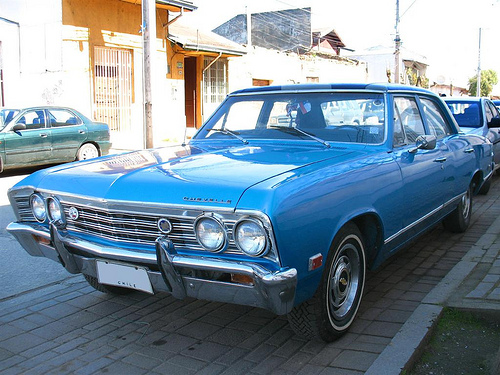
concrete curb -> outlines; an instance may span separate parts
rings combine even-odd
[[[500,232],[500,215],[490,226],[487,230],[463,257],[441,281],[436,287],[431,290],[385,349],[368,369],[365,375],[383,375],[400,374],[403,370],[408,369],[419,356],[442,312],[445,303],[461,284],[474,270],[480,262],[487,254],[487,250]]]

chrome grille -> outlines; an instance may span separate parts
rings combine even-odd
[[[34,217],[30,207],[30,195],[19,195],[15,197],[15,202],[18,212],[21,221],[35,222],[36,220]]]
[[[194,226],[195,216],[178,216],[170,215],[162,216],[157,214],[133,213],[69,204],[63,202],[63,206],[66,216],[68,230],[87,234],[103,238],[114,241],[149,245],[154,246],[155,241],[158,237],[163,235],[158,228],[157,223],[160,218],[166,218],[172,223],[172,230],[168,237],[173,242],[176,247],[195,250],[204,250],[197,240],[194,231]],[[69,216],[69,211],[70,207],[74,207],[79,211],[79,216],[77,220],[72,220]],[[230,239],[228,248],[225,252],[236,253],[241,253],[235,245],[233,240]],[[228,231],[228,237],[232,238],[232,231],[235,221],[231,222],[225,221]]]

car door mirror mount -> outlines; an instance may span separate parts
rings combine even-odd
[[[416,153],[419,149],[426,150],[431,150],[435,149],[436,145],[436,137],[433,135],[421,135],[417,137],[415,147],[414,147],[408,151],[411,153]]]
[[[26,130],[26,125],[21,123],[19,123],[15,124],[12,128],[12,129],[14,132],[18,132],[24,130]]]

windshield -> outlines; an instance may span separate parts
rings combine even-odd
[[[446,102],[459,126],[462,127],[468,127],[477,128],[481,127],[481,115],[479,102],[452,101],[446,101]]]
[[[252,139],[304,139],[321,142],[327,145],[331,142],[346,142],[372,144],[379,144],[383,142],[385,137],[385,110],[383,94],[367,93],[308,93],[257,94],[242,96],[229,97],[226,101],[205,125],[195,137],[195,139],[239,139],[243,142],[247,142]]]
[[[17,113],[19,113],[19,110],[15,109],[1,109],[0,112],[0,130],[1,130],[14,118]]]

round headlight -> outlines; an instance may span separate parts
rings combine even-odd
[[[220,251],[224,246],[226,242],[226,233],[221,222],[211,217],[200,217],[195,223],[195,231],[198,242],[206,249],[210,251]]]
[[[236,225],[234,233],[234,240],[239,249],[251,256],[262,256],[267,249],[267,236],[264,228],[259,222],[252,220],[245,219]]]
[[[40,222],[44,222],[46,220],[47,214],[44,199],[38,194],[32,194],[30,198],[30,204],[32,212],[36,220]]]
[[[54,197],[51,197],[47,199],[47,207],[49,220],[52,222],[58,222],[56,221],[64,222],[64,214],[63,209],[58,199]]]

